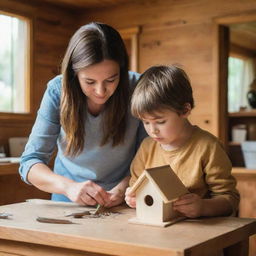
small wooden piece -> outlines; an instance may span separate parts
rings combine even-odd
[[[37,220],[39,222],[45,223],[60,224],[76,224],[72,222],[73,221],[61,219],[49,218],[41,217],[37,217],[36,221]]]
[[[11,215],[12,217],[12,214],[6,213],[0,213],[0,219],[8,219]]]
[[[66,215],[66,217],[83,218],[81,217],[86,216],[91,215],[90,211],[84,211],[82,212],[78,212]]]
[[[156,167],[154,168],[146,169],[135,183],[131,189],[131,193],[136,193],[136,218],[129,219],[130,223],[138,224],[151,225],[165,227],[172,224],[184,219],[179,213],[173,210],[172,206],[172,202],[176,200],[179,197],[189,192],[188,190],[173,171],[169,165],[164,166]]]

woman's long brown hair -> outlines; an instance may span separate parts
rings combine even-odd
[[[121,144],[124,140],[126,129],[126,120],[130,95],[128,75],[128,56],[123,42],[118,32],[108,25],[94,22],[83,26],[75,32],[68,45],[62,64],[62,88],[60,112],[60,118],[62,127],[66,134],[65,143],[66,141],[66,148],[65,155],[74,156],[78,154],[83,150],[85,141],[85,127],[87,108],[87,102],[86,97],[82,91],[77,76],[77,72],[81,69],[100,62],[106,59],[116,61],[120,67],[120,81],[114,93],[105,104],[104,112],[102,146],[111,141],[113,146]]]

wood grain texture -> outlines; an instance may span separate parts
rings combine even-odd
[[[239,208],[239,216],[242,217],[249,217],[256,218],[256,199],[255,195],[256,179],[256,170],[251,170],[243,168],[233,168],[232,172],[234,176],[237,180],[237,188],[239,191],[241,198]],[[256,235],[255,235],[250,238],[250,254],[248,255],[252,256],[256,255]]]
[[[4,11],[28,17],[32,21],[33,25],[32,47],[33,51],[33,61],[31,64],[32,77],[31,104],[32,106],[30,115],[24,115],[0,113],[0,145],[4,145],[6,154],[9,155],[8,139],[11,137],[20,137],[29,136],[42,96],[46,88],[47,82],[57,74],[59,73],[59,66],[70,37],[76,29],[75,17],[75,13],[52,6],[36,4],[32,1],[4,0],[0,2],[0,9]],[[27,199],[32,198],[45,198],[49,199],[50,195],[41,191],[34,187],[24,183],[18,174],[18,166],[11,165],[9,166],[0,166],[0,205],[18,202],[22,202]]]
[[[59,66],[70,37],[78,26],[74,21],[76,16],[76,12],[71,12],[52,6],[48,6],[44,4],[36,4],[32,1],[1,0],[0,3],[0,9],[4,11],[28,17],[32,21],[33,27],[32,45],[33,53],[33,60],[31,64],[32,77],[31,104],[32,106],[30,115],[8,115],[0,112],[0,145],[4,145],[7,153],[8,153],[8,138],[13,137],[22,136],[20,137],[28,136],[31,130],[35,117],[38,108],[43,94],[46,88],[47,82],[57,74],[59,73]]]
[[[58,72],[60,60],[69,38],[78,26],[94,20],[108,23],[119,29],[123,29],[140,26],[141,30],[139,36],[138,55],[138,68],[141,73],[151,65],[160,64],[181,63],[190,77],[194,91],[196,107],[190,119],[196,124],[218,135],[218,127],[222,124],[218,122],[218,111],[220,102],[218,96],[218,89],[214,78],[217,71],[214,66],[214,55],[216,44],[214,22],[218,19],[219,24],[228,23],[235,23],[237,18],[232,15],[239,15],[241,23],[255,19],[256,1],[252,0],[243,1],[233,0],[224,1],[220,0],[200,1],[202,0],[189,1],[185,0],[175,1],[147,0],[136,1],[109,8],[99,8],[78,13],[75,9],[67,11],[45,4],[45,2],[2,0],[0,4],[1,9],[18,13],[32,18],[34,25],[34,39],[33,85],[35,92],[33,96],[33,107],[32,112],[35,114],[46,86],[46,82]],[[0,144],[4,144],[8,153],[7,141],[8,137],[28,135],[33,124],[34,116],[24,120],[13,120],[6,118],[0,120]],[[254,190],[249,195],[241,190],[251,189],[251,185],[238,186],[243,200],[254,200],[255,196]],[[8,200],[18,196],[13,191],[16,183],[5,178],[5,189],[10,192]],[[241,208],[245,207],[246,216],[251,213],[249,205],[245,206],[241,202]],[[6,197],[7,193],[1,192],[0,195]],[[20,181],[18,175],[15,180]]]
[[[19,164],[17,163],[0,163],[0,176],[10,175],[17,174],[18,172]]]
[[[31,185],[29,185],[23,182],[19,174],[13,174],[11,175],[0,175],[0,205],[4,205],[9,204],[23,202],[27,199],[34,198],[50,199],[50,194],[42,191]]]
[[[0,256],[11,256],[9,255],[17,256],[21,256],[20,252],[23,252],[23,255],[30,256],[47,256],[51,255],[58,256],[101,256],[106,255],[104,254],[94,253],[76,250],[60,248],[52,246],[45,246],[38,244],[34,244],[21,242],[4,240],[0,239]]]
[[[147,255],[151,256],[156,255],[180,255],[209,255],[209,252],[233,245],[247,240],[248,236],[256,232],[256,221],[252,219],[226,218],[209,218],[194,220],[187,220],[166,228],[160,228],[134,225],[128,223],[128,219],[135,216],[135,210],[128,208],[117,208],[122,214],[102,218],[88,219],[86,218],[74,220],[78,223],[74,229],[74,225],[40,223],[35,220],[38,215],[53,218],[60,218],[75,211],[84,211],[87,207],[80,207],[73,203],[67,203],[40,201],[37,203],[33,202],[2,206],[0,208],[0,212],[8,212],[14,215],[12,220],[0,220],[0,251],[4,252],[8,250],[13,253],[10,245],[18,244],[13,248],[18,248],[25,247],[31,250],[38,249],[38,255],[46,255],[41,253],[41,248],[45,251],[50,248],[70,251],[74,250],[74,254],[69,255],[79,255],[80,251],[111,255]],[[31,255],[23,252],[22,255]]]
[[[181,63],[191,79],[194,92],[196,107],[192,112],[191,120],[196,124],[218,136],[220,132],[220,125],[218,118],[219,105],[220,103],[218,88],[216,88],[215,73],[214,47],[216,47],[214,24],[216,18],[228,16],[237,15],[251,13],[256,10],[256,3],[254,0],[242,1],[232,0],[226,1],[216,0],[204,1],[196,0],[191,2],[186,0],[176,1],[146,0],[142,0],[132,3],[128,3],[118,6],[106,9],[100,9],[88,10],[88,12],[81,16],[80,24],[84,24],[92,20],[99,20],[110,24],[117,28],[127,28],[137,26],[141,27],[141,32],[139,36],[139,61],[138,59],[139,72],[142,72],[151,65],[162,64]],[[248,20],[245,16],[244,20]]]
[[[50,194],[45,192],[41,191],[32,185],[29,185],[22,181],[20,176],[18,172],[19,167],[19,163],[3,163],[5,164],[0,164],[0,205],[4,205],[9,204],[23,202],[28,199],[38,198],[45,199],[50,199]],[[53,166],[53,159],[52,159],[49,164],[50,168],[54,167]]]
[[[80,9],[84,11],[86,11],[86,9],[93,8],[102,8],[111,7],[128,3],[134,2],[134,0],[103,0],[105,1],[99,0],[75,0],[77,1],[69,0],[32,0],[35,2],[40,4],[41,3],[53,4],[57,6],[58,6],[75,10],[79,8]]]

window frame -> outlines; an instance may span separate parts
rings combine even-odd
[[[33,73],[32,65],[33,57],[33,21],[32,17],[29,16],[25,14],[19,13],[15,11],[10,10],[6,11],[7,10],[0,9],[0,14],[20,19],[26,22],[27,26],[27,44],[25,56],[26,56],[26,65],[27,67],[25,77],[25,84],[26,88],[25,97],[25,101],[27,112],[27,113],[2,112],[0,110],[0,121],[3,122],[24,121],[26,121],[33,120],[34,116],[33,109],[32,85]]]

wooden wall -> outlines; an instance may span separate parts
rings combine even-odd
[[[37,4],[32,1],[22,0],[18,1],[12,0],[0,0],[0,10],[26,16],[32,19],[33,27],[32,49],[33,53],[33,61],[31,66],[32,72],[32,117],[24,119],[22,116],[10,119],[7,115],[5,119],[0,113],[0,144],[4,144],[7,151],[8,151],[8,138],[18,136],[28,136],[30,132],[34,119],[37,110],[39,105],[48,80],[59,73],[59,64],[66,48],[70,37],[77,28],[77,25],[74,21],[77,14],[73,11],[72,12],[51,6]]]
[[[216,44],[214,40],[214,18],[247,12],[256,11],[256,0],[250,0],[243,1],[235,0],[229,0],[225,1],[221,0],[181,0],[177,1],[173,0],[141,0],[131,4],[123,4],[118,7],[91,10],[83,15],[80,22],[81,25],[91,21],[99,21],[107,23],[119,29],[140,26],[142,31],[139,37],[139,71],[142,72],[151,65],[162,64],[180,63],[190,76],[194,90],[194,94],[196,106],[192,115],[192,121],[204,128],[218,135],[217,110],[218,108],[217,89],[214,82],[214,66],[213,51]]]
[[[40,5],[30,0],[0,0],[0,9],[31,17],[34,25],[33,43],[32,84],[32,107],[33,117],[28,120],[20,119],[16,120],[0,119],[0,143],[7,145],[8,137],[19,136],[28,136],[33,123],[35,114],[46,86],[46,82],[58,73],[59,64],[63,55],[69,39],[78,26],[93,21],[99,21],[107,23],[118,29],[130,28],[139,26],[141,30],[139,37],[139,53],[138,64],[140,73],[152,65],[178,63],[182,64],[189,75],[193,86],[196,106],[191,118],[193,122],[217,135],[218,125],[216,116],[219,102],[214,79],[216,70],[213,51],[216,46],[214,24],[214,19],[231,15],[236,15],[246,12],[256,12],[256,0],[248,0],[244,1],[238,0],[163,0],[140,0],[133,3],[107,8],[87,10],[79,14],[74,11],[57,8],[47,4]],[[3,178],[3,183],[10,184],[14,187],[19,182],[14,182],[8,178]],[[12,195],[11,201],[17,195]]]
[[[256,0],[241,1],[237,0],[229,0],[225,1],[219,0],[196,0],[192,1],[186,0],[168,0],[164,1],[158,0],[142,0],[114,7],[93,9],[77,12],[73,9],[67,10],[47,4],[41,4],[26,0],[1,0],[0,9],[31,17],[34,25],[33,46],[33,55],[32,104],[32,112],[35,114],[46,86],[47,81],[59,72],[58,68],[69,39],[78,26],[91,21],[99,21],[108,23],[118,29],[130,28],[139,26],[141,30],[139,37],[139,56],[138,60],[139,71],[142,72],[151,65],[162,64],[180,63],[190,76],[193,86],[196,106],[192,114],[192,122],[218,135],[218,125],[217,114],[218,106],[217,89],[215,85],[213,51],[216,44],[215,38],[214,23],[215,18],[247,12],[256,11]],[[7,138],[14,136],[27,136],[35,119],[14,121],[5,121],[0,117],[0,144],[7,144]]]

